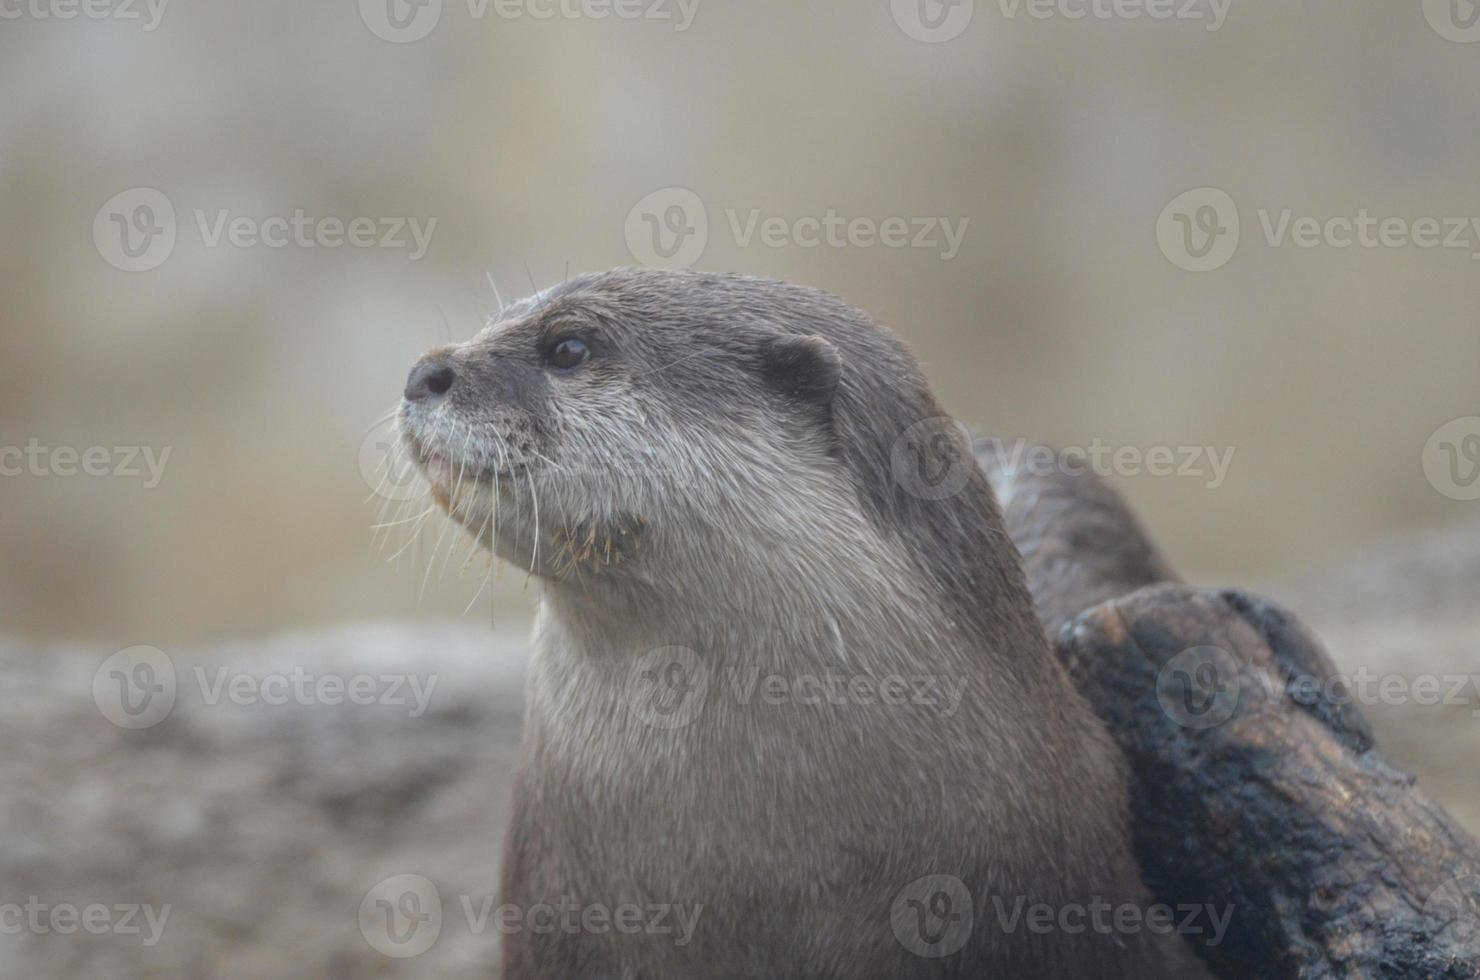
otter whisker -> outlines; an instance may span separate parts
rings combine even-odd
[[[538,497],[532,474],[527,468],[525,474],[529,482],[533,512],[534,531],[532,555],[530,569],[538,568],[538,563],[540,536],[540,521]],[[528,580],[528,576],[526,576],[526,587]]]
[[[477,591],[465,608],[463,612],[464,617],[471,610],[483,593],[488,584],[491,577],[491,564]],[[480,529],[477,537],[474,541],[480,540],[484,530],[489,526],[492,519],[492,514],[490,513],[489,518],[485,520],[484,525]],[[469,558],[474,550],[470,549]]]
[[[394,503],[397,519],[410,507],[410,498],[395,499],[395,495],[387,495],[380,506],[377,521],[384,523]],[[405,459],[406,449],[402,441],[398,440],[392,446],[393,459],[387,463],[387,472],[376,489],[376,493],[379,493],[393,472],[397,472]],[[382,533],[372,533],[371,544],[371,553],[382,552],[389,542],[389,529]]]
[[[386,564],[397,561],[411,545],[419,540],[420,533],[431,516],[438,511],[434,506],[423,512],[415,526],[408,532],[406,540],[398,551],[386,560]]]
[[[446,538],[447,532],[453,525],[453,521],[449,519],[444,523],[443,528],[436,541],[429,556],[426,570],[423,577],[417,601],[419,606],[424,599],[425,591],[430,579],[432,570],[436,563],[436,556]]]
[[[495,316],[501,319],[506,308],[506,305],[502,298],[491,271],[486,271],[486,276],[494,294],[495,299],[498,304],[498,310]]]
[[[412,517],[385,522],[380,524],[372,525],[372,529],[384,529],[403,525],[418,520],[425,515],[433,512],[437,509],[434,504],[422,512]]]
[[[468,450],[471,445],[473,434],[472,427],[468,426],[468,431],[460,457],[459,472],[450,496],[449,509],[449,517],[456,520],[466,469]],[[438,579],[444,577],[455,543],[449,547]]]
[[[430,578],[431,572],[436,563],[436,555],[446,537],[447,533],[453,522],[449,519],[445,524],[435,543],[429,556],[426,571],[423,577],[417,601],[418,607],[424,599],[425,591]],[[453,422],[451,432],[455,435],[455,422]]]
[[[401,409],[401,403],[399,400],[393,404],[391,408],[373,421],[370,427],[371,428],[389,421],[400,413]]]
[[[522,260],[522,262],[536,301],[536,308],[540,310],[544,310],[544,297],[541,291],[538,287],[532,274],[527,258]]]
[[[498,522],[501,516],[500,495],[500,480],[494,479],[492,485],[493,494],[492,513],[493,520],[490,538],[491,551],[498,537]],[[497,468],[501,472],[505,471],[508,463],[507,452],[507,445],[495,426],[489,425],[486,429],[493,435],[498,458]],[[516,507],[518,501],[516,496]]]
[[[396,439],[388,447],[390,451],[381,464],[381,473],[379,481],[363,502],[367,503],[376,496],[380,496],[388,480],[392,479],[397,470],[397,465],[405,448],[400,439]],[[372,430],[376,427],[372,425]]]
[[[445,312],[439,304],[433,303],[434,307],[436,308],[443,323],[448,345],[453,342],[451,324]]]

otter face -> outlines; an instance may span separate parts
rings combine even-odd
[[[700,274],[622,271],[573,280],[513,305],[472,339],[427,353],[409,375],[400,414],[402,436],[425,474],[437,501],[452,517],[502,557],[538,574],[562,580],[582,573],[615,574],[642,566],[644,555],[665,545],[664,527],[684,526],[689,548],[709,530],[716,540],[774,520],[776,511],[796,490],[797,474],[835,467],[830,414],[843,363],[836,345],[813,332],[804,308],[786,310],[786,289],[777,284]],[[824,308],[820,295],[796,289],[797,297]]]

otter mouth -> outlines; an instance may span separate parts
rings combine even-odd
[[[413,433],[406,432],[404,438],[418,467],[435,489],[450,493],[460,485],[469,486],[509,480],[518,475],[523,467],[513,466],[500,469],[489,465],[484,460],[456,452],[449,447],[430,443]]]

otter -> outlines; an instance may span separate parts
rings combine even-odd
[[[524,568],[543,584],[527,687],[526,720],[502,872],[502,901],[525,916],[505,936],[501,969],[510,980],[589,978],[1142,978],[1198,976],[1178,938],[1113,923],[1106,909],[1151,905],[1131,851],[1125,761],[1053,656],[992,493],[962,431],[945,416],[906,345],[866,315],[823,292],[765,279],[693,272],[621,270],[575,278],[507,307],[471,340],[429,352],[410,372],[399,417],[402,434],[446,512],[500,558]],[[921,474],[947,473],[941,489]]]

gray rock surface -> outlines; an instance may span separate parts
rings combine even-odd
[[[160,673],[137,675],[135,663],[103,662],[115,651],[0,643],[0,780],[0,979],[14,978],[467,978],[492,976],[500,938],[495,919],[497,868],[522,705],[525,629],[441,622],[374,624],[168,653],[176,694],[169,712],[149,728],[120,728],[118,677],[160,685]],[[1339,666],[1403,678],[1480,676],[1480,524],[1396,541],[1346,564],[1261,589],[1305,617],[1325,639]],[[1461,703],[1432,705],[1388,699],[1364,706],[1390,756],[1412,770],[1471,830],[1480,830],[1480,687],[1470,686]],[[90,933],[66,911],[100,905]],[[392,703],[343,703],[358,676],[366,699]],[[146,906],[163,930],[126,906]],[[412,921],[437,905],[442,918]]]
[[[0,685],[3,690],[0,835],[0,978],[197,978],[488,977],[497,958],[498,930],[463,914],[463,896],[477,913],[496,893],[499,850],[522,705],[524,631],[436,623],[369,625],[230,644],[191,653],[171,653],[177,697],[168,715],[151,727],[128,730],[108,721],[110,678],[95,700],[93,678],[110,651],[0,646]],[[421,874],[438,889],[444,914],[437,940],[414,958],[385,957],[371,945],[385,930],[372,912],[361,929],[360,905],[377,882],[399,874]],[[95,904],[109,907],[106,930],[92,935],[65,912]],[[170,906],[161,930],[115,906],[147,906],[157,919]],[[432,930],[428,922],[399,952],[417,950]],[[427,707],[419,715],[409,680],[419,682]],[[363,688],[348,702],[355,677]],[[335,677],[346,687],[336,700]]]

